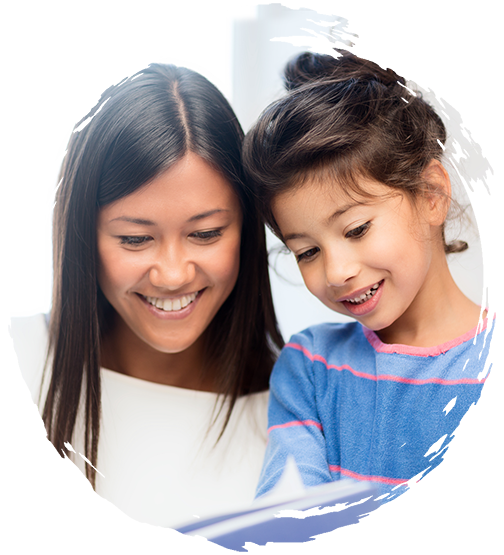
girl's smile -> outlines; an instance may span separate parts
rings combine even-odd
[[[278,196],[273,205],[274,214],[288,247],[295,253],[304,280],[309,290],[328,307],[345,315],[355,317],[368,327],[378,330],[390,325],[406,311],[422,288],[430,267],[432,252],[426,245],[430,245],[430,227],[421,224],[410,201],[402,195],[391,195],[391,188],[378,184],[369,184],[370,192],[378,196],[373,200],[363,199],[361,203],[349,203],[345,194],[336,186],[328,187],[313,183]]]
[[[341,299],[337,302],[343,303],[347,310],[353,314],[354,316],[367,314],[373,310],[378,303],[382,293],[383,289],[384,280],[381,281],[368,288],[365,288],[350,295],[346,298]]]
[[[426,316],[438,292],[430,286],[445,257],[439,239],[439,206],[425,198],[416,199],[415,204],[405,195],[377,182],[361,180],[360,186],[371,195],[350,198],[338,184],[311,181],[280,194],[273,201],[273,212],[286,244],[296,257],[304,280],[309,290],[328,307],[338,312],[355,318],[369,328],[378,331],[406,323],[413,314],[416,323]],[[419,298],[426,298],[427,302],[419,302]]]

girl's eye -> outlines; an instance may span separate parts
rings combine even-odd
[[[214,239],[218,237],[222,236],[222,230],[220,229],[215,229],[217,230],[201,231],[195,232],[190,235],[192,237],[200,240],[207,241]]]
[[[145,245],[144,244],[151,240],[151,237],[147,236],[121,236],[119,237],[121,246],[122,245],[137,246]]]
[[[345,236],[347,238],[360,238],[364,236],[367,232],[371,226],[371,222],[367,222],[347,232]]]
[[[304,260],[308,261],[312,258],[319,252],[319,248],[318,247],[314,247],[304,252],[297,255],[296,254],[296,259],[298,263]]]

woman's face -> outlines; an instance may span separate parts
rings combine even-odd
[[[147,185],[127,196],[103,207],[98,213],[97,238],[99,258],[99,284],[105,296],[128,327],[147,345],[162,353],[178,353],[187,349],[201,336],[233,289],[238,275],[242,216],[239,201],[230,184],[222,175],[197,155],[190,153]]]

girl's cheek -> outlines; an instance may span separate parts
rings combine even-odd
[[[316,297],[320,300],[324,301],[323,300],[326,296],[326,279],[324,271],[322,266],[318,267],[312,261],[311,263],[309,263],[314,267],[306,267],[301,270],[302,277],[308,290]]]

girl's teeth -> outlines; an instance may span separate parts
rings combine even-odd
[[[361,304],[373,296],[379,287],[381,282],[378,282],[378,283],[374,285],[365,293],[356,298],[352,299],[350,299],[347,301],[353,304]]]

